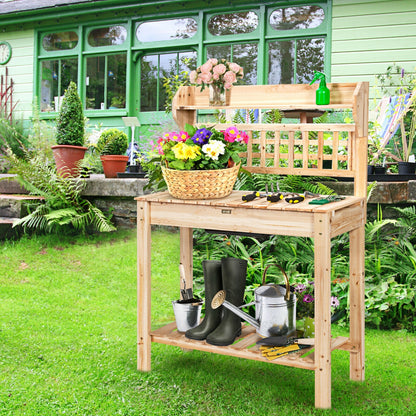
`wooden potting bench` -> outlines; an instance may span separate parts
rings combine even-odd
[[[173,198],[166,192],[137,197],[138,263],[138,370],[149,371],[151,367],[151,342],[155,342],[277,364],[315,370],[315,407],[331,408],[331,351],[338,348],[350,352],[350,379],[364,380],[364,230],[366,218],[368,83],[351,83],[328,84],[331,94],[331,103],[327,106],[316,106],[315,101],[315,86],[303,85],[233,86],[227,109],[278,109],[282,111],[299,112],[300,124],[244,124],[236,126],[249,132],[250,140],[246,154],[247,164],[244,168],[252,172],[339,177],[352,177],[354,181],[354,196],[320,206],[309,204],[308,199],[298,204],[290,204],[284,201],[270,203],[263,198],[248,202],[241,202],[242,191],[233,191],[228,197],[208,200],[181,200]],[[315,280],[315,328],[314,351],[306,357],[295,353],[270,361],[263,357],[255,344],[259,337],[253,328],[244,324],[241,337],[232,345],[224,347],[210,345],[203,341],[189,340],[176,330],[175,322],[151,332],[151,224],[180,227],[180,262],[184,267],[188,286],[192,285],[193,260],[192,255],[193,228],[250,233],[258,233],[309,237],[314,240]],[[332,338],[330,301],[331,293],[331,238],[349,232],[350,246],[350,336]],[[179,126],[197,123],[198,110],[208,109],[208,91],[201,92],[195,87],[182,87],[175,96],[173,103],[173,115]],[[306,123],[309,114],[331,109],[352,110],[352,123],[323,124]],[[324,169],[324,159],[333,161],[331,169]]]

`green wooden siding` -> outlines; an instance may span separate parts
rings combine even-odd
[[[12,46],[12,56],[7,65],[9,76],[14,80],[14,93],[13,100],[17,102],[16,113],[17,117],[21,117],[28,120],[32,113],[33,91],[33,72],[34,50],[34,29],[4,33],[0,33],[0,41],[6,41]],[[3,64],[0,68],[0,74],[5,74],[5,67]]]
[[[374,85],[375,74],[384,73],[388,65],[395,63],[409,71],[414,72],[416,64],[416,0],[386,0],[382,1],[368,0],[333,0],[332,39],[331,70],[331,81],[336,82],[347,82],[368,81]]]

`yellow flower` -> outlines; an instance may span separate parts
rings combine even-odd
[[[185,159],[189,159],[191,160],[196,158],[200,153],[199,148],[195,146],[190,146],[186,144],[183,142],[178,142],[172,149],[176,158],[184,160]]]

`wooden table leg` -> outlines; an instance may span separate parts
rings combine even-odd
[[[331,408],[331,350],[330,346],[331,338],[331,312],[330,308],[331,288],[331,259],[330,216],[327,214],[315,214],[314,228],[315,268],[315,355],[315,407],[324,409]]]
[[[350,353],[350,380],[363,381],[365,376],[365,360],[364,356],[365,346],[364,336],[365,328],[365,297],[364,293],[365,277],[365,228],[363,226],[350,232],[350,339],[351,343],[357,347],[357,350]]]
[[[187,288],[193,288],[193,228],[180,227],[180,261],[184,268],[186,285]]]
[[[141,371],[150,371],[151,367],[151,340],[150,336],[151,324],[151,235],[150,212],[150,203],[138,201],[137,204],[137,368]]]

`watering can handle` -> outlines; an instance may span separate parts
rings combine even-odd
[[[275,263],[273,264],[267,265],[265,269],[264,270],[262,278],[262,285],[265,285],[266,283],[266,274],[269,267],[274,266],[278,267],[282,272],[285,278],[286,287],[286,291],[285,300],[288,301],[290,300],[290,286],[289,279],[285,271],[279,264]]]

